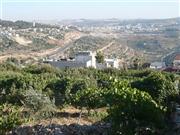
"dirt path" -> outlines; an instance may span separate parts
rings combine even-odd
[[[28,44],[32,43],[33,42],[22,37],[16,36],[12,38],[21,45],[28,46]]]
[[[110,47],[115,43],[113,42],[110,43],[102,48],[98,49],[97,52],[102,52]]]

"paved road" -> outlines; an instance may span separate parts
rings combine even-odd
[[[70,39],[71,40],[65,43],[63,43],[65,44],[54,51],[52,53],[48,54],[49,58],[58,58],[58,56],[62,55],[67,49],[73,46],[73,41],[74,41],[82,37],[83,36],[85,35],[80,35],[80,36]]]
[[[173,61],[176,55],[179,54],[180,54],[180,50],[175,50],[177,51],[173,51],[168,54],[162,58],[162,61],[166,63],[167,66],[172,66],[173,65]]]

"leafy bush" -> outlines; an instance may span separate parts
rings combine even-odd
[[[63,77],[65,78],[61,78],[61,79],[51,83],[43,90],[52,94],[50,96],[55,98],[55,103],[57,106],[65,104],[67,104],[71,103],[71,100],[75,94],[79,91],[86,90],[88,88],[94,88],[96,87],[96,83],[92,83],[95,82],[89,78],[79,79],[81,78],[75,77],[77,78]]]
[[[41,64],[43,65],[32,65],[27,67],[23,69],[24,71],[32,74],[36,74],[51,73],[55,73],[55,74],[59,71],[57,69],[49,65]]]
[[[91,109],[98,108],[106,106],[105,101],[104,103],[102,92],[103,94],[103,90],[99,89],[89,88],[88,89],[84,89],[80,91],[79,91],[71,97],[72,99],[71,104],[75,106],[80,107],[80,108],[85,107],[89,110]]]
[[[20,117],[20,110],[16,107],[9,104],[4,104],[0,106],[0,133],[1,135],[5,134],[8,130],[9,131],[15,127],[19,125],[23,122],[22,117]]]
[[[155,100],[160,103],[164,103],[166,100],[168,96],[176,95],[178,94],[178,90],[174,88],[176,87],[175,86],[170,77],[168,77],[165,75],[159,72],[153,72],[146,77],[144,79],[135,81],[131,84],[132,86],[133,87],[141,90],[144,91],[148,92],[153,98]]]
[[[112,85],[112,88],[108,91],[106,95],[106,99],[109,97],[108,101],[110,105],[109,116],[110,119],[112,123],[112,127],[114,134],[120,134],[133,135],[138,131],[145,127],[146,128],[153,130],[151,129],[156,129],[163,128],[164,116],[165,110],[161,109],[163,108],[157,104],[148,93],[140,91],[136,89],[133,89],[127,86],[126,82],[115,80]]]
[[[24,97],[24,106],[29,109],[29,114],[32,113],[31,115],[36,118],[42,118],[51,117],[55,111],[56,108],[53,102],[44,94],[31,88],[28,91],[27,89],[23,95]]]
[[[32,66],[24,68],[17,68],[16,66],[7,64],[1,64],[0,68],[2,72],[0,72],[0,99],[1,105],[5,103],[10,103],[14,105],[24,106],[28,118],[36,117],[35,119],[47,118],[52,116],[56,110],[56,105],[61,107],[67,104],[73,105],[75,107],[79,108],[94,109],[102,107],[108,109],[108,119],[112,124],[114,132],[113,134],[119,134],[120,132],[123,134],[136,134],[155,133],[156,129],[160,129],[164,126],[163,124],[165,117],[165,113],[172,109],[169,106],[171,101],[178,101],[179,99],[178,88],[175,87],[174,83],[178,78],[172,74],[168,74],[163,72],[147,70],[139,71],[141,70],[130,70],[126,71],[114,69],[110,69],[99,70],[90,68],[70,69],[60,70],[46,65]],[[8,118],[10,113],[15,111],[11,111],[5,115],[0,117],[4,124],[0,125],[6,125],[4,129],[7,131],[13,126],[8,127],[3,118],[7,115],[8,119],[13,118],[15,125],[20,124],[12,117]]]
[[[14,64],[9,62],[5,62],[7,63],[2,63],[0,66],[0,70],[3,71],[10,71],[19,72],[20,70],[20,68]]]

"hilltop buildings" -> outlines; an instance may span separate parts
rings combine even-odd
[[[153,69],[162,70],[168,72],[180,72],[180,54],[179,53],[177,54],[172,56],[172,60],[170,62],[173,64],[171,65],[166,66],[165,63],[166,62],[155,62],[151,63],[150,68]]]
[[[50,60],[46,59],[44,61],[45,63],[49,63],[51,65],[55,67],[62,68],[72,68],[87,67],[91,67],[100,69],[107,68],[119,68],[119,63],[118,59],[106,59],[105,58],[104,63],[97,63],[96,60],[95,55],[96,57],[96,53],[94,53],[90,51],[81,51],[76,54],[74,59],[68,59],[54,60],[48,59]]]
[[[95,53],[93,53],[89,51],[82,51],[84,52],[79,52],[76,54],[74,59],[68,59],[52,60],[44,60],[45,63],[49,63],[51,65],[55,67],[62,68],[71,68],[86,67],[91,67],[96,68],[96,64]]]

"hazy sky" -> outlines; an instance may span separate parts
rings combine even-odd
[[[77,19],[81,18],[90,19],[94,19],[115,18],[126,19],[143,18],[147,19],[156,18],[163,18],[180,17],[180,0],[128,0],[130,1],[124,0],[0,0],[1,2],[1,11],[0,9],[2,19],[11,20],[26,20],[30,21],[35,20],[52,20],[73,19]]]

